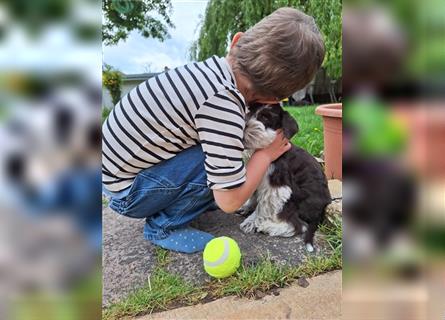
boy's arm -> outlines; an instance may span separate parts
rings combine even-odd
[[[287,140],[280,131],[274,141],[269,146],[254,153],[248,163],[246,170],[246,180],[243,185],[237,188],[229,190],[213,190],[214,197],[216,202],[221,209],[226,212],[229,213],[236,211],[250,198],[260,183],[270,164],[291,148],[291,144]]]

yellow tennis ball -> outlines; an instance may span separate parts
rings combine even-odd
[[[241,254],[239,247],[235,240],[224,236],[222,237],[215,238],[208,242],[203,252],[204,268],[209,275],[216,278],[224,278],[233,274],[238,268],[240,264]]]

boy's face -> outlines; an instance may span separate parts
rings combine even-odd
[[[259,95],[255,96],[254,94],[254,100],[250,103],[259,103],[263,104],[274,105],[279,104],[280,100],[279,98],[265,97]]]
[[[266,105],[269,104],[273,105],[279,103],[279,99],[275,97],[268,97],[258,94],[252,89],[252,85],[248,78],[238,72],[234,70],[234,74],[236,79],[238,89],[244,97],[247,103],[248,104],[252,104],[257,103]]]
[[[252,85],[248,78],[239,72],[233,70],[236,80],[238,89],[244,97],[247,103],[248,104],[252,104],[257,103],[266,105],[267,104],[275,104],[279,103],[280,99],[273,97],[269,97],[263,96],[258,94],[252,90]],[[237,32],[234,36],[231,45],[231,49],[233,48],[243,34],[243,32]],[[229,54],[227,60],[231,66],[232,64],[231,58]]]

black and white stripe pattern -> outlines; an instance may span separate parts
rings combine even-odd
[[[236,88],[234,75],[225,59],[214,56],[203,62],[195,62],[163,73],[142,83],[126,95],[115,107],[103,125],[103,183],[109,191],[116,192],[129,187],[137,174],[141,171],[164,160],[170,159],[183,150],[200,143],[206,156],[205,164],[209,187],[213,189],[227,189],[239,187],[245,180],[245,170],[242,158],[246,106],[243,97]]]

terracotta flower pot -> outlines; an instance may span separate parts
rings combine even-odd
[[[331,104],[321,105],[315,109],[315,113],[323,117],[324,137],[324,149],[325,173],[328,179],[342,179],[342,106],[341,102],[336,104]]]

